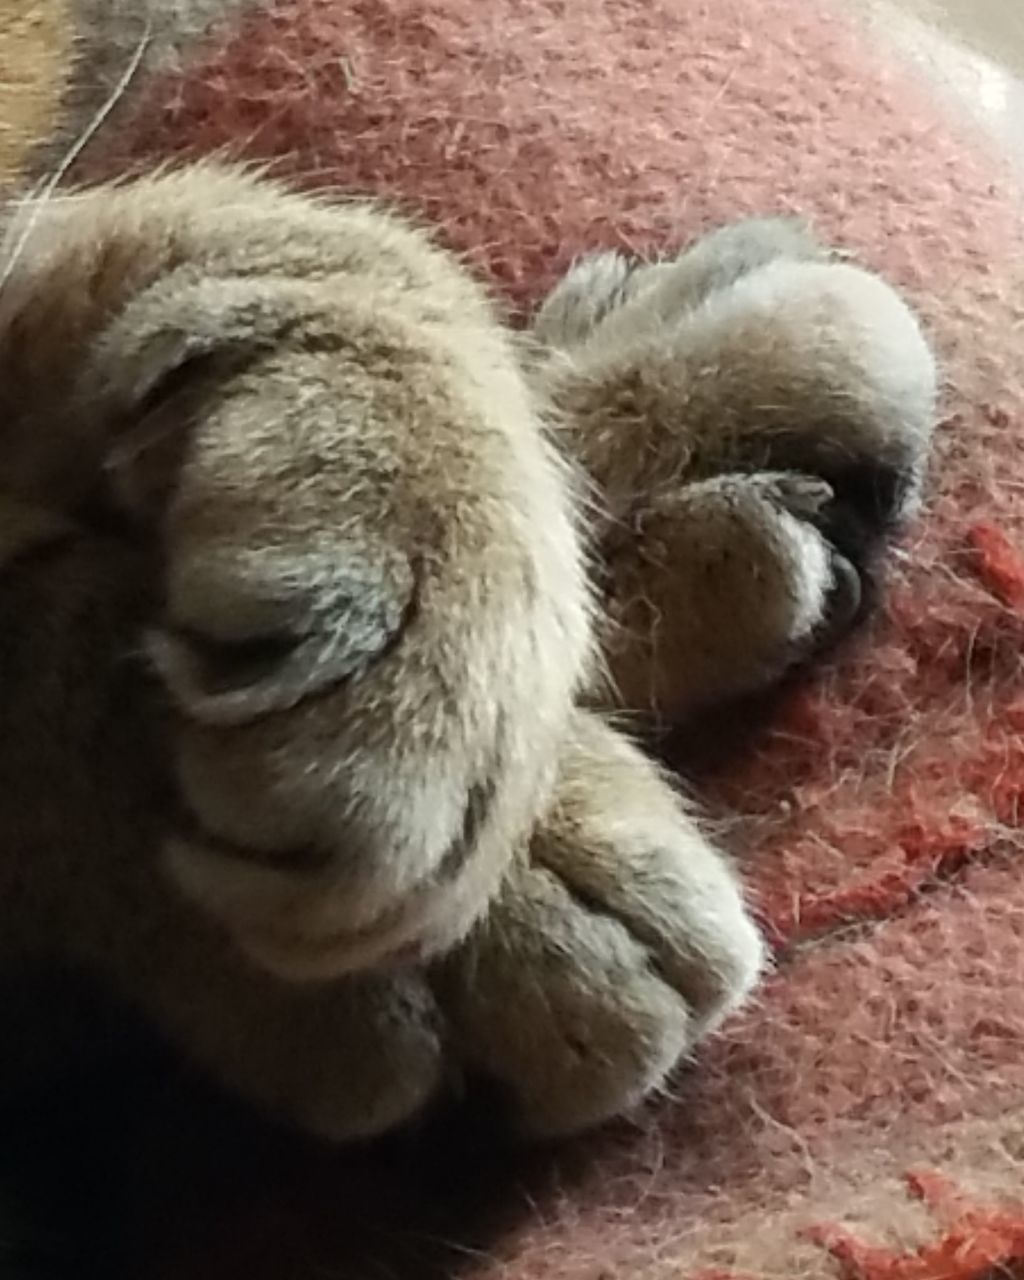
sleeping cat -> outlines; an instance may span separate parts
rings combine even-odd
[[[312,200],[240,171],[206,165],[64,196],[12,215],[0,257],[0,717],[0,964],[8,977],[57,962],[76,968],[147,1018],[192,1061],[268,1112],[331,1140],[370,1136],[400,1124],[463,1076],[484,1076],[505,1088],[526,1134],[569,1134],[634,1106],[753,988],[765,958],[735,875],[665,776],[614,724],[617,707],[672,721],[772,683],[858,616],[869,559],[919,495],[935,412],[935,365],[915,319],[886,283],[833,257],[789,222],[748,221],[715,233],[675,259],[643,264],[605,253],[580,261],[539,309],[530,334],[513,334],[462,267],[421,232],[373,206]]]

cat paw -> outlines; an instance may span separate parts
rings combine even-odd
[[[568,351],[589,340],[619,310],[631,303],[627,315],[616,318],[615,329],[601,334],[616,343],[635,333],[693,309],[714,292],[727,287],[749,273],[776,260],[802,261],[825,260],[829,255],[802,221],[787,218],[749,218],[714,230],[677,255],[649,261],[612,250],[585,255],[578,259],[536,310],[532,326],[533,336],[544,346]]]
[[[893,289],[873,274],[830,258],[790,225],[746,222],[710,236],[677,260],[616,275],[607,264],[589,275],[584,263],[553,296],[554,315],[590,288],[621,278],[601,314],[584,339],[553,356],[537,375],[557,407],[567,445],[594,483],[595,538],[605,569],[605,603],[612,622],[603,635],[617,702],[676,721],[700,705],[761,689],[831,641],[863,614],[880,554],[920,498],[936,418],[937,368],[914,314]]]
[[[831,515],[836,502],[831,486],[821,478],[794,472],[721,475],[683,488],[646,504],[608,545],[605,564],[605,616],[602,638],[617,701],[675,723],[714,703],[753,693],[777,682],[786,672],[846,633],[864,607],[865,581],[858,566],[832,538]]]
[[[100,473],[90,485],[87,514],[150,553],[147,590],[157,598],[142,647],[163,700],[176,813],[165,866],[178,889],[219,922],[250,958],[283,979],[320,979],[447,950],[484,908],[547,791],[561,735],[589,660],[592,636],[588,592],[570,485],[541,428],[512,337],[497,325],[480,290],[429,238],[375,211],[313,204],[230,172],[215,177],[204,168],[87,196],[77,225],[89,227],[97,260],[141,258],[130,288],[98,314],[69,400],[91,424],[85,453]],[[160,256],[166,243],[177,246],[171,266]]]
[[[562,350],[539,375],[565,416],[566,438],[617,514],[632,500],[665,487],[727,471],[798,470],[827,480],[834,487],[833,526],[865,548],[912,510],[918,497],[935,425],[938,375],[935,360],[915,315],[898,293],[877,275],[840,259],[844,256],[821,246],[801,223],[785,219],[749,219],[715,230],[675,258],[648,264],[609,252],[580,260],[541,306],[534,325],[541,342]]]
[[[520,1129],[533,1136],[561,1135],[588,1128],[628,1111],[663,1087],[673,1068],[746,999],[764,968],[765,951],[730,868],[705,838],[654,766],[616,733],[596,719],[582,715],[565,755],[555,801],[525,856],[516,863],[486,917],[444,966],[438,984],[449,1027],[453,1056],[464,1071],[502,1086]]]
[[[159,952],[160,981],[147,989],[148,1009],[192,1058],[240,1095],[291,1124],[334,1142],[368,1137],[403,1125],[453,1094],[483,1083],[490,1101],[505,1102],[512,1130],[527,1139],[567,1135],[594,1127],[631,1110],[665,1087],[672,1073],[749,995],[765,968],[765,947],[747,909],[738,879],[654,764],[597,716],[577,711],[560,758],[553,795],[530,840],[519,847],[496,895],[468,935],[444,957],[324,982],[280,982],[248,963],[216,932],[183,929],[177,948]]]

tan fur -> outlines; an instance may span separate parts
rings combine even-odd
[[[231,1087],[297,1124],[338,1139],[376,1133],[407,1118],[462,1071],[506,1084],[527,1132],[560,1134],[593,1124],[636,1103],[752,988],[764,957],[733,874],[653,765],[602,719],[598,633],[614,684],[633,706],[667,716],[773,680],[815,647],[857,593],[859,564],[833,522],[848,474],[897,476],[894,492],[854,514],[874,540],[918,487],[933,416],[934,367],[912,316],[881,281],[830,260],[800,229],[752,222],[712,237],[677,262],[638,267],[608,255],[578,264],[541,311],[531,340],[510,335],[477,285],[424,235],[371,206],[315,203],[234,171],[205,167],[66,197],[12,218],[0,260],[0,616],[3,620],[0,872],[5,967],[62,960],[91,972]],[[596,613],[583,550],[582,509],[589,509],[604,606]]]

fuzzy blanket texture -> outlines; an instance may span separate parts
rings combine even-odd
[[[93,136],[73,170],[76,177],[119,174],[161,159],[215,153],[270,159],[305,185],[379,194],[432,218],[515,308],[535,301],[578,252],[608,245],[655,253],[746,212],[796,212],[906,290],[925,318],[948,375],[943,419],[928,506],[897,552],[876,621],[811,679],[788,691],[765,728],[698,778],[706,803],[726,821],[777,952],[778,967],[754,1007],[732,1022],[668,1096],[631,1122],[565,1151],[493,1161],[466,1135],[334,1157],[228,1127],[244,1156],[203,1191],[204,1213],[185,1194],[199,1175],[186,1158],[171,1168],[152,1120],[170,1085],[145,1095],[146,1160],[161,1168],[143,1215],[139,1172],[107,1171],[82,1220],[140,1249],[133,1274],[197,1279],[465,1275],[477,1280],[672,1280],[853,1276],[866,1280],[975,1280],[1024,1270],[1024,879],[1020,858],[1024,764],[1024,235],[1020,189],[998,157],[826,0],[184,0],[0,0],[0,186],[19,187],[49,174],[88,125]]]

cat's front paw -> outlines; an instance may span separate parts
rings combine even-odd
[[[629,524],[609,538],[606,548],[603,641],[617,699],[675,723],[710,704],[759,691],[848,631],[864,605],[865,584],[861,571],[834,538],[831,519],[837,503],[832,488],[820,478],[793,471],[722,475],[655,498],[635,512]]]
[[[538,368],[538,375],[559,408],[565,438],[598,490],[595,525],[605,568],[607,626],[604,641],[619,702],[677,721],[699,705],[762,689],[839,634],[862,613],[879,555],[921,493],[936,415],[937,376],[934,358],[914,315],[894,290],[871,273],[833,260],[788,223],[741,223],[708,237],[676,261],[630,268],[600,259],[581,264],[554,293],[538,319],[540,330],[569,332],[566,316],[600,316]]]
[[[764,969],[765,947],[746,907],[738,880],[653,763],[599,718],[579,711],[564,746],[554,797],[527,846],[521,846],[494,899],[466,938],[442,958],[327,982],[285,983],[246,962],[215,930],[186,928],[144,965],[142,999],[161,1027],[195,1060],[235,1091],[294,1125],[335,1141],[366,1137],[403,1125],[457,1088],[483,1083],[495,1116],[511,1119],[513,1131],[526,1138],[569,1135],[628,1112],[665,1086],[674,1068],[748,996]]]
[[[535,836],[527,857],[516,864],[486,917],[444,966],[439,982],[454,1056],[467,1071],[504,1086],[520,1128],[533,1135],[558,1135],[588,1128],[629,1110],[662,1087],[673,1068],[748,995],[764,967],[764,946],[744,906],[738,882],[650,762],[600,721],[581,715],[566,755],[554,805]]]
[[[591,650],[590,610],[570,484],[549,445],[519,367],[517,348],[459,266],[419,233],[366,208],[309,203],[238,175],[203,169],[83,196],[76,226],[88,228],[97,261],[139,260],[138,271],[97,315],[68,400],[91,425],[83,456],[103,461],[78,481],[88,513],[152,551],[153,616],[141,645],[169,704],[166,726],[178,811],[166,863],[177,886],[224,927],[252,960],[281,978],[318,979],[444,951],[482,911],[548,791],[557,753]]]
[[[483,909],[546,792],[557,745],[590,644],[587,603],[567,491],[526,407],[505,426],[482,421],[472,377],[451,391],[447,352],[373,313],[317,317],[311,350],[286,351],[211,386],[158,520],[164,590],[146,645],[154,668],[171,697],[181,826],[168,855],[177,885],[221,921],[251,958],[283,978],[318,979],[398,960],[409,963],[450,947]],[[318,331],[330,319],[350,346],[346,358],[320,355]],[[380,368],[383,333],[390,344],[387,369]]]

